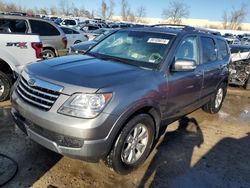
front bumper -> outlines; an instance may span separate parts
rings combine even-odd
[[[114,125],[117,117],[113,115],[102,113],[96,118],[92,119],[83,119],[62,115],[57,113],[56,108],[62,104],[66,96],[60,96],[52,108],[47,112],[38,109],[26,103],[25,103],[14,90],[11,100],[13,105],[11,112],[14,120],[18,127],[26,133],[31,139],[49,149],[63,155],[89,161],[96,161],[107,155],[113,143],[113,138],[110,136],[112,128]]]

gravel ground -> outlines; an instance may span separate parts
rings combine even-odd
[[[250,91],[246,91],[238,88],[230,88],[222,109],[218,114],[213,115],[207,114],[201,110],[196,111],[180,121],[177,121],[168,126],[166,130],[159,140],[156,146],[143,166],[134,172],[126,176],[122,176],[118,175],[106,167],[103,162],[95,163],[89,163],[64,157],[46,149],[30,140],[19,130],[15,126],[10,115],[10,102],[0,103],[0,153],[6,154],[16,160],[19,166],[18,174],[4,187],[12,188],[21,187],[95,187],[190,187],[194,188],[203,187],[250,187],[250,149],[249,145],[250,141]]]

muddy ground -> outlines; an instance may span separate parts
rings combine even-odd
[[[5,187],[11,188],[20,187],[118,187],[193,187],[191,188],[200,187],[250,187],[250,91],[246,91],[238,88],[230,88],[222,109],[218,114],[214,115],[206,114],[201,109],[187,116],[187,118],[169,125],[144,165],[134,172],[126,176],[121,176],[116,174],[105,166],[102,162],[98,163],[89,163],[61,156],[44,148],[30,140],[19,130],[15,126],[10,115],[10,102],[0,103],[0,153],[6,154],[17,161],[19,168],[17,174]]]

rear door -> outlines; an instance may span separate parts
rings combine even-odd
[[[62,37],[61,34],[57,28],[51,24],[47,22],[38,20],[29,20],[31,27],[32,33],[40,35],[40,37],[44,47],[50,46],[57,50],[60,49],[65,49],[65,47],[62,41]]]
[[[201,94],[201,98],[203,99],[211,96],[215,91],[221,78],[220,74],[221,72],[221,63],[219,59],[218,58],[218,50],[216,46],[216,43],[213,37],[207,36],[206,37],[205,35],[200,37],[201,49],[201,66],[203,67],[204,73],[204,79]]]

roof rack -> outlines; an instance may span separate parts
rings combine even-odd
[[[156,24],[154,25],[149,26],[152,27],[166,27],[172,29],[179,29],[187,31],[191,31],[195,30],[195,28],[191,26],[186,25],[174,24]]]
[[[221,33],[220,32],[207,29],[203,28],[195,28],[196,31],[203,33],[211,34],[214,35],[221,36]]]

